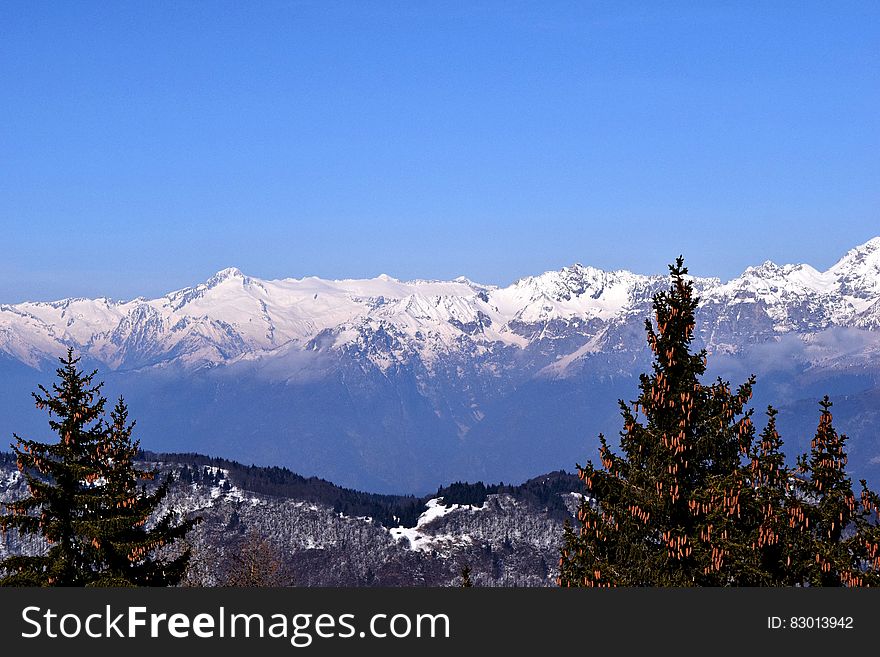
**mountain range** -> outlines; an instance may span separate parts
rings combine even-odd
[[[366,280],[258,279],[233,268],[220,271],[205,282],[152,300],[72,299],[0,305],[0,433],[44,434],[45,418],[32,409],[28,394],[39,383],[50,384],[57,357],[73,346],[86,367],[97,368],[109,394],[125,394],[145,448],[166,451],[196,451],[263,465],[281,465],[345,485],[380,492],[424,492],[458,479],[517,481],[594,458],[597,433],[617,435],[617,400],[636,397],[639,373],[651,366],[643,331],[654,294],[668,286],[668,276],[604,270],[576,264],[497,287],[466,279],[400,281],[385,275]],[[880,236],[849,251],[828,270],[766,262],[729,281],[694,277],[699,297],[696,347],[708,349],[710,375],[740,382],[753,372],[758,376],[754,406],[759,410],[770,401],[781,409],[780,425],[790,457],[805,450],[818,417],[816,401],[827,392],[835,403],[838,426],[849,434],[852,474],[877,481],[880,466]]]

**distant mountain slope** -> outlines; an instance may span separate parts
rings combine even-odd
[[[275,583],[318,586],[457,586],[462,565],[470,564],[476,584],[487,586],[548,586],[554,583],[563,519],[568,518],[581,485],[575,476],[557,471],[518,485],[457,484],[426,497],[376,495],[342,488],[324,480],[302,477],[286,469],[247,467],[231,461],[192,454],[144,454],[143,459],[176,477],[166,502],[182,513],[204,518],[186,538],[194,553],[188,584],[221,585],[239,553],[255,538],[268,541],[270,555],[281,564]],[[10,455],[0,454],[0,503],[24,495],[23,481]],[[40,541],[21,542],[15,534],[0,537],[0,558],[10,553],[40,551]]]
[[[28,394],[38,382],[47,383],[57,357],[71,345],[106,377],[109,392],[126,394],[146,447],[157,450],[210,452],[249,462],[284,465],[352,486],[387,492],[423,492],[455,479],[523,479],[536,472],[572,466],[593,453],[596,433],[617,434],[616,400],[635,396],[638,374],[650,364],[643,337],[653,294],[665,287],[666,277],[603,271],[577,264],[498,287],[459,278],[452,281],[399,281],[384,275],[371,280],[256,279],[234,268],[223,270],[201,284],[149,300],[71,299],[0,306],[0,432],[39,431],[42,425],[29,409]],[[847,400],[880,389],[880,237],[851,250],[824,273],[806,265],[761,264],[728,282],[706,278],[694,279],[702,300],[697,317],[698,344],[709,349],[711,373],[739,381],[753,372],[758,375],[757,402],[808,409],[826,391],[838,402],[836,409],[860,457],[852,461],[853,472],[871,478],[880,474],[880,438],[867,418],[864,403],[846,408]],[[783,412],[783,428],[792,447],[805,444],[810,419]]]

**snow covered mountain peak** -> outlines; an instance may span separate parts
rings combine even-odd
[[[372,279],[326,280],[314,277],[267,280],[251,277],[234,267],[223,269],[204,282],[152,300],[68,299],[50,303],[26,303],[0,306],[0,352],[33,366],[52,359],[71,346],[114,368],[132,368],[171,361],[191,366],[229,362],[253,353],[269,356],[274,350],[329,349],[360,354],[383,367],[416,358],[427,364],[451,352],[467,358],[505,348],[525,349],[547,339],[566,346],[559,358],[603,348],[602,331],[648,315],[652,295],[667,284],[668,276],[646,276],[622,270],[608,271],[576,263],[519,280],[505,288],[479,284],[463,276],[450,281],[426,280],[401,281],[384,273]],[[728,282],[707,278],[693,278],[701,299],[708,346],[716,343],[732,349],[745,331],[764,331],[767,335],[842,326],[870,329],[880,324],[880,236],[852,250],[824,273],[806,264],[779,265],[768,260]],[[640,328],[629,339],[641,339]]]
[[[782,275],[786,272],[786,269],[791,269],[795,265],[789,265],[781,266],[770,260],[766,260],[762,264],[755,266],[750,266],[746,268],[743,274],[744,277],[763,278],[772,277]]]
[[[791,264],[779,265],[769,260],[758,266],[747,268],[739,278],[731,281],[726,285],[736,288],[755,290],[762,290],[770,289],[774,291],[781,290],[802,294],[817,293],[827,293],[832,291],[833,279],[826,273],[820,272],[806,264]]]
[[[841,294],[848,295],[861,300],[871,299],[880,296],[880,237],[876,237],[849,251],[834,265],[827,272],[833,276],[839,287]]]
[[[870,254],[880,252],[880,236],[876,236],[868,240],[864,243],[851,249],[842,259],[843,260],[859,254]]]
[[[211,289],[229,281],[245,282],[250,279],[236,267],[228,267],[217,272],[206,280],[203,284],[198,285],[193,289]]]
[[[608,272],[600,269],[575,263],[562,269],[520,279],[507,288],[495,290],[491,296],[501,312],[520,322],[536,322],[575,318],[586,319],[598,318],[607,320],[624,313],[629,306],[636,304],[644,292],[664,278],[660,277],[648,277],[621,270]]]
[[[238,267],[229,267],[223,269],[219,271],[213,276],[211,280],[217,280],[222,281],[232,277],[245,278],[245,276]]]
[[[839,275],[855,274],[875,276],[880,271],[880,237],[876,237],[857,247],[850,250],[836,263],[828,271]]]

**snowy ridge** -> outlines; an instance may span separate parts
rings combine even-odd
[[[625,271],[608,272],[578,264],[524,278],[504,288],[475,283],[461,276],[452,281],[400,281],[384,274],[372,279],[325,280],[317,278],[263,280],[251,277],[234,268],[222,269],[203,283],[153,299],[114,300],[102,298],[0,305],[0,353],[33,367],[43,367],[71,346],[111,369],[133,369],[168,364],[194,368],[299,352],[356,353],[383,371],[404,363],[419,362],[430,372],[438,361],[451,354],[473,360],[504,349],[524,350],[535,344],[557,341],[557,362],[550,370],[559,371],[591,352],[606,350],[620,337],[612,328],[644,315],[653,294],[666,285],[666,277],[640,275]],[[725,333],[730,327],[743,326],[743,317],[775,334],[816,332],[834,326],[873,330],[880,326],[880,236],[848,252],[829,270],[821,272],[805,264],[781,265],[766,261],[728,282],[707,278],[694,278],[708,322],[706,345],[724,351],[738,348],[736,337]]]
[[[643,276],[624,271],[608,272],[576,264],[558,271],[550,271],[539,276],[523,278],[509,287],[495,291],[490,299],[494,307],[511,320],[534,322],[573,317],[610,319],[619,315],[637,300],[641,293],[652,286],[663,282],[664,278]]]

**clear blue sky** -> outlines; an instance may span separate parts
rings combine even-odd
[[[260,278],[289,276],[443,278],[461,275],[498,284],[574,262],[655,274],[682,252],[696,274],[727,278],[764,259],[828,266],[847,249],[880,233],[880,2],[865,2],[459,2],[32,2],[4,0],[0,6],[0,303],[78,295],[150,296],[200,281],[222,267],[236,266]]]

